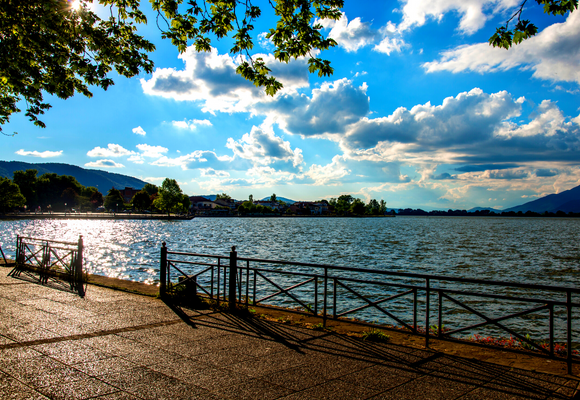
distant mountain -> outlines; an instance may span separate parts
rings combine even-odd
[[[14,171],[32,169],[38,170],[38,176],[47,173],[55,173],[59,175],[69,175],[74,177],[84,186],[91,186],[96,187],[104,194],[113,187],[117,189],[123,189],[126,187],[131,187],[137,189],[141,189],[147,183],[139,179],[125,175],[98,170],[89,169],[85,169],[74,165],[57,163],[40,163],[36,164],[14,161],[0,161],[0,176],[12,179]]]
[[[540,213],[544,213],[545,211],[552,212],[562,211],[567,213],[570,212],[580,213],[580,185],[574,188],[557,194],[551,194],[542,198],[532,201],[526,203],[515,207],[509,208],[503,211],[525,212],[530,211]]]

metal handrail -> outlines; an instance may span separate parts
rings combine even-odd
[[[332,265],[245,257],[238,257],[234,246],[229,256],[197,253],[169,251],[163,244],[162,253],[162,271],[164,264],[169,278],[171,265],[177,269],[176,264],[186,264],[190,266],[204,266],[204,271],[196,273],[196,286],[201,288],[213,298],[215,285],[217,299],[229,300],[231,306],[237,303],[256,304],[281,296],[300,307],[304,311],[291,310],[295,312],[319,315],[319,303],[322,302],[323,325],[329,319],[337,319],[367,309],[374,310],[414,333],[425,336],[425,347],[429,346],[430,337],[452,341],[459,340],[451,335],[487,326],[506,332],[550,357],[555,358],[554,309],[558,307],[558,321],[566,321],[566,360],[570,372],[572,363],[579,361],[572,358],[572,310],[580,308],[580,303],[572,300],[572,295],[580,294],[580,288],[572,287],[455,277]],[[500,322],[548,310],[549,350],[545,349],[541,345],[518,333]],[[453,307],[484,321],[448,331],[443,330],[444,311],[443,300]],[[468,304],[473,300],[484,303],[485,299],[499,301],[517,302],[516,312],[492,317],[488,317],[489,310],[480,311]],[[408,312],[414,321],[406,322],[389,311],[387,302],[400,298],[412,305]],[[373,299],[360,289],[366,285],[386,287],[390,292],[381,298]],[[338,311],[344,305],[339,297],[348,295],[350,301],[358,299],[364,305]],[[290,292],[306,285],[314,290],[300,296],[314,296],[313,307],[311,302]],[[200,275],[211,272],[210,290],[205,290],[200,282]],[[500,293],[487,292],[481,288],[492,288],[514,289],[514,296],[507,295],[504,290]],[[276,266],[315,268],[315,271],[300,271],[272,268]],[[432,311],[437,314],[437,332],[430,332]],[[261,292],[267,286],[273,293],[257,296],[257,280],[261,282]],[[417,322],[419,304],[424,315],[424,327],[420,328]],[[273,275],[301,278],[282,282],[276,281]],[[520,290],[544,292],[538,296],[528,293],[522,294]],[[378,280],[382,277],[390,277],[396,280]],[[205,258],[205,262],[191,260],[195,258]],[[214,267],[217,271],[217,281],[214,281]],[[372,275],[374,279],[364,279],[364,275]],[[566,317],[559,311],[566,308]],[[469,285],[479,285],[480,291]],[[431,299],[435,296],[439,298],[438,303]],[[371,297],[381,297],[376,292]],[[566,300],[555,297],[564,295]],[[180,256],[168,259],[168,255]],[[165,250],[165,264],[163,258]],[[228,260],[227,264],[221,260]]]

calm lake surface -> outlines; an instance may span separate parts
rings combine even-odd
[[[393,218],[197,218],[190,221],[132,221],[54,220],[0,221],[0,243],[6,254],[14,259],[16,235],[67,241],[77,241],[79,235],[84,235],[86,266],[90,273],[154,284],[158,282],[160,245],[164,240],[170,250],[222,255],[228,255],[231,247],[236,246],[239,257],[248,257],[307,262],[345,266],[505,281],[580,287],[580,219],[552,218],[438,217],[397,217]]]

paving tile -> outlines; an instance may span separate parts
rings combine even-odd
[[[277,399],[293,393],[293,390],[256,379],[239,384],[227,387],[218,387],[213,393],[228,399],[243,400],[253,400],[257,399],[264,400]]]
[[[138,365],[122,358],[114,356],[116,357],[111,357],[83,363],[75,364],[74,367],[79,370],[90,376],[97,376],[124,372],[137,367]]]
[[[47,399],[49,398],[40,393],[25,385],[8,375],[0,373],[0,398],[8,400],[33,399]]]
[[[397,368],[381,365],[375,365],[370,367],[341,377],[340,380],[358,385],[383,391],[388,390],[406,383],[422,376],[423,375],[411,369]]]
[[[427,375],[410,381],[402,385],[372,397],[373,400],[385,399],[401,400],[406,399],[413,400],[420,398],[433,400],[456,399],[463,395],[472,392],[477,386]]]
[[[61,362],[68,365],[73,365],[107,358],[111,357],[111,354],[107,353],[85,345],[76,341],[67,341],[65,342],[61,342],[32,346],[32,348]]]
[[[41,392],[53,400],[86,399],[113,393],[118,391],[118,389],[99,380],[88,377],[83,379],[59,385],[52,385],[41,388]]]
[[[36,357],[34,358],[22,358],[7,365],[2,367],[3,371],[13,377],[24,383],[38,388],[58,384],[62,384],[86,378],[85,374],[71,367],[67,366],[56,360],[46,357]]]
[[[380,392],[376,389],[373,389],[341,381],[330,381],[297,393],[292,394],[283,398],[286,400],[331,400],[340,399],[359,400],[366,399]]]
[[[209,364],[217,367],[228,366],[236,365],[243,362],[248,363],[256,362],[257,358],[238,351],[233,349],[225,349],[194,356],[190,358],[195,362],[199,362],[203,364]]]

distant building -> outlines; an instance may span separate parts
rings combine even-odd
[[[125,202],[126,203],[130,203],[133,197],[139,190],[131,187],[125,187],[124,189],[120,190],[119,190]]]
[[[195,212],[198,211],[210,210],[216,207],[217,207],[218,204],[208,199],[201,196],[190,196],[189,198],[191,203],[191,207],[190,205],[191,210]]]

